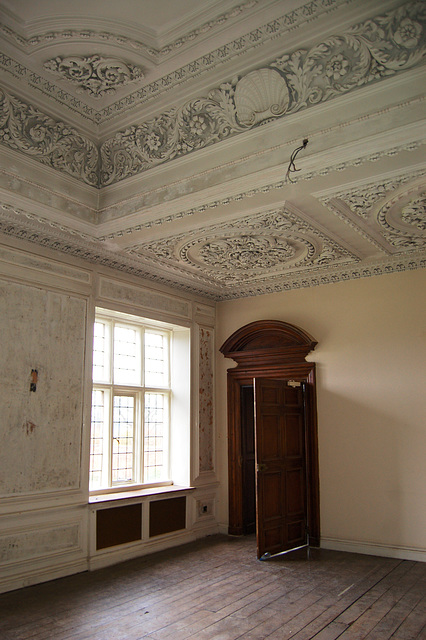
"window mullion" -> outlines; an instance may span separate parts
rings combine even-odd
[[[106,476],[107,486],[111,487],[112,483],[112,447],[113,425],[113,406],[114,392],[114,388],[111,384],[108,395],[108,411],[107,432],[106,437],[107,447],[106,456],[107,454]]]

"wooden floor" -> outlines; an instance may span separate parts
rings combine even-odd
[[[213,536],[192,544],[91,573],[85,573],[13,592],[0,596],[0,640],[185,640],[286,640],[331,640],[335,639],[410,640],[426,637],[426,563],[406,561],[322,550],[302,551],[261,562],[255,559],[255,538],[232,538]]]

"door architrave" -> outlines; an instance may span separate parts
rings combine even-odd
[[[226,340],[220,349],[223,355],[237,362],[237,366],[227,371],[228,411],[228,467],[229,489],[229,519],[228,534],[233,535],[243,535],[243,495],[241,397],[241,386],[252,385],[254,377],[271,378],[306,382],[306,443],[307,487],[307,514],[309,526],[309,537],[311,546],[319,546],[320,539],[319,487],[318,441],[315,363],[306,361],[306,355],[315,348],[317,342],[299,327],[280,321],[264,320],[251,323],[239,329]]]

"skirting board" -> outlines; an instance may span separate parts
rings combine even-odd
[[[382,545],[375,543],[367,543],[327,538],[321,537],[321,548],[325,549],[370,555],[416,561],[426,562],[426,550],[414,548],[398,546]]]
[[[92,556],[89,560],[89,570],[91,571],[139,557],[174,547],[194,542],[196,539],[216,534],[218,531],[216,523],[212,523],[208,528],[204,527],[201,529],[192,528],[191,530],[185,530],[169,535],[159,536],[148,541],[133,543],[126,545],[99,552]]]
[[[0,593],[2,593],[45,582],[75,574],[84,572],[88,570],[87,559],[61,563],[53,567],[51,566],[32,570],[16,575],[11,575],[0,580]]]

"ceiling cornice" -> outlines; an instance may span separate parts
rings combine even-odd
[[[2,143],[95,187],[101,187],[113,184],[157,166],[251,130],[266,122],[295,114],[385,80],[422,65],[426,50],[424,39],[420,41],[421,23],[426,23],[420,2],[410,2],[393,11],[356,25],[340,35],[330,37],[307,50],[300,49],[284,54],[269,64],[211,90],[207,96],[200,96],[173,108],[152,119],[117,132],[97,148],[93,141],[61,121],[56,121],[38,109],[11,94],[2,93],[0,129]],[[411,35],[407,36],[400,25],[404,23],[412,25]]]

